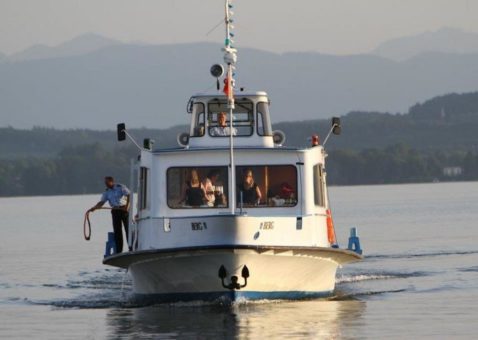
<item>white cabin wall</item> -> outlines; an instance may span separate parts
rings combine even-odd
[[[261,147],[270,148],[274,147],[273,136],[259,136],[254,133],[252,136],[242,137],[235,137],[234,142],[236,146],[247,147]],[[189,143],[189,147],[194,148],[209,147],[214,144],[217,147],[229,147],[229,137],[212,137],[207,134],[201,137],[194,137],[190,138]]]
[[[314,173],[313,166],[319,163],[324,165],[324,150],[320,145],[307,150],[304,155],[304,179],[305,183],[304,188],[304,214],[303,223],[312,225],[315,232],[314,237],[315,235],[316,246],[328,247],[329,245],[327,233],[326,214],[326,207],[316,206],[314,196]],[[324,190],[324,196],[327,194]]]
[[[227,166],[229,163],[229,154],[228,150],[223,149],[221,150],[205,150],[187,151],[187,157],[185,157],[185,151],[175,152],[166,152],[153,155],[153,171],[152,176],[154,180],[150,182],[153,187],[152,192],[156,202],[152,211],[154,217],[173,217],[196,216],[226,214],[230,214],[230,208],[226,208],[216,209],[212,208],[194,209],[172,209],[167,206],[167,191],[166,172],[169,167],[220,166]],[[253,149],[249,150],[245,149],[240,149],[235,151],[235,166],[248,165],[291,165],[296,166],[296,162],[303,162],[303,155],[302,151],[289,150],[277,150],[273,149],[267,152],[263,149],[259,150]],[[265,213],[272,214],[278,216],[302,216],[301,202],[296,207],[282,208],[251,208],[247,210],[249,215],[261,215]],[[302,188],[298,188],[299,192],[303,192]],[[300,194],[303,201],[302,194]]]
[[[319,214],[325,213],[325,208],[322,208],[315,205],[314,194],[314,175],[313,166],[319,163],[324,165],[324,156],[322,147],[315,147],[307,150],[304,154],[304,179],[305,183],[304,188],[306,193],[305,202],[304,213],[305,215],[314,214],[321,213]]]
[[[317,207],[314,203],[313,176],[313,165],[324,162],[324,154],[318,147],[302,151],[288,150],[280,151],[276,149],[264,154],[264,150],[236,150],[236,165],[295,165],[303,162],[304,166],[297,166],[300,203],[296,207],[270,208],[249,208],[244,210],[250,218],[268,216],[273,219],[286,217],[290,218],[287,229],[291,228],[295,230],[297,217],[302,217],[302,231],[293,231],[296,236],[303,240],[303,235],[307,233],[307,246],[329,247],[327,229],[325,207]],[[183,158],[184,152],[168,152],[157,154],[143,151],[141,159],[141,166],[148,167],[151,174],[149,183],[151,211],[148,218],[139,220],[139,249],[150,249],[159,246],[157,238],[172,237],[173,233],[165,232],[163,218],[170,218],[173,229],[179,227],[177,218],[183,218],[188,216],[191,218],[224,215],[230,214],[230,208],[216,209],[212,208],[198,209],[170,209],[167,204],[166,170],[171,166],[223,166],[229,162],[228,153],[223,150],[207,151],[195,151]],[[277,235],[274,231],[275,236],[269,240],[270,244],[287,244],[286,239],[280,239],[287,236],[281,232]],[[190,229],[190,223],[181,228]],[[278,226],[277,232],[285,227]],[[247,239],[252,238],[248,234]],[[165,247],[166,243],[160,246]],[[181,242],[179,237],[177,242]]]

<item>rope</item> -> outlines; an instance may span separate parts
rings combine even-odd
[[[93,211],[87,210],[84,216],[83,231],[85,240],[88,241],[91,239],[91,224],[89,216],[89,214]],[[94,210],[111,210],[114,208],[102,207]]]

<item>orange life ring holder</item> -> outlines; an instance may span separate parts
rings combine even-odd
[[[338,242],[336,242],[336,238],[334,226],[330,208],[329,210],[328,208],[326,211],[327,218],[326,216],[327,228],[327,232],[328,240],[330,245],[334,245]]]

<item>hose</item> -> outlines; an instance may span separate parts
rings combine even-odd
[[[91,239],[91,224],[89,216],[89,214],[94,211],[87,210],[84,216],[83,231],[85,240],[88,241]],[[102,207],[94,210],[111,210],[114,208]]]

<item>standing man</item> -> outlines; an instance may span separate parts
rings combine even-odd
[[[128,237],[129,214],[130,190],[125,185],[114,182],[114,178],[108,175],[105,179],[106,190],[102,195],[99,202],[89,210],[90,212],[100,208],[108,201],[108,202],[111,207],[112,221],[114,232],[117,253],[121,253],[123,248],[122,223],[126,232],[126,241]]]

